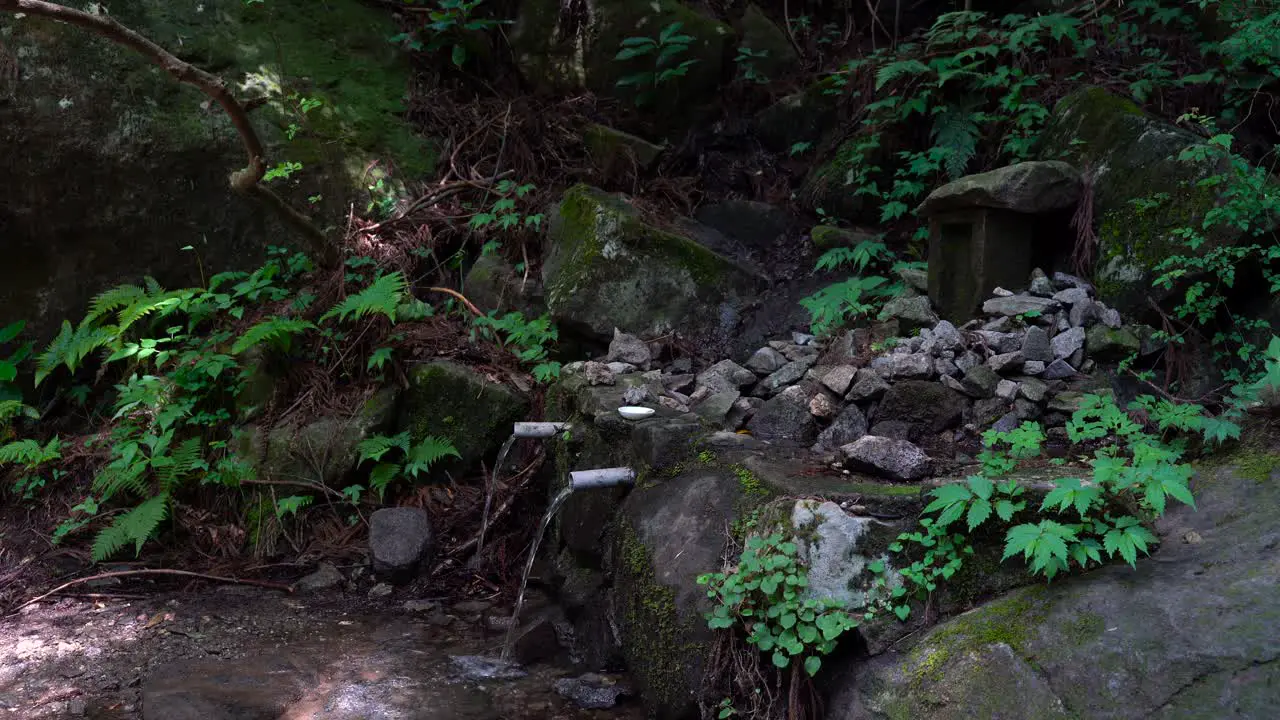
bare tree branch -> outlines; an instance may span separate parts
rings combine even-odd
[[[106,39],[134,50],[183,83],[197,88],[221,106],[239,135],[247,157],[246,167],[229,175],[229,183],[234,192],[255,197],[263,201],[293,228],[303,234],[311,248],[322,260],[333,257],[335,253],[324,233],[308,218],[292,208],[276,194],[260,184],[266,169],[265,152],[261,141],[253,127],[246,110],[226,87],[221,78],[183,61],[146,37],[126,27],[107,14],[86,12],[43,0],[0,0],[0,12],[21,13],[44,17],[86,29]]]

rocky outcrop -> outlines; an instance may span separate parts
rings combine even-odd
[[[597,123],[587,125],[583,133],[583,141],[594,165],[606,180],[618,180],[650,169],[661,155],[665,148],[635,135]]]
[[[604,96],[633,100],[634,88],[617,88],[617,80],[653,68],[653,56],[636,58],[626,62],[614,60],[626,38],[641,36],[655,38],[673,22],[681,23],[679,33],[693,38],[687,52],[678,59],[696,59],[685,74],[663,85],[653,105],[645,108],[669,130],[682,130],[696,115],[697,107],[710,102],[724,77],[736,36],[732,28],[676,0],[659,0],[639,3],[626,0],[598,0],[570,5],[554,0],[523,1],[510,41],[522,76],[536,88],[548,91],[569,91],[587,89]]]
[[[92,296],[111,285],[151,275],[169,288],[195,284],[200,278],[196,254],[182,249],[191,245],[205,268],[248,269],[263,261],[266,246],[288,236],[259,205],[230,191],[226,176],[245,165],[244,149],[228,118],[195,89],[181,84],[138,54],[77,28],[37,17],[0,13],[0,67],[16,69],[12,77],[0,72],[0,199],[0,232],[6,239],[6,264],[0,275],[0,323],[26,318],[38,342],[54,332],[63,318],[75,320]],[[238,0],[142,0],[111,5],[111,16],[193,63],[223,77],[243,100],[259,102],[250,114],[272,160],[302,162],[303,171],[272,184],[310,212],[322,211],[325,218],[345,217],[348,202],[367,187],[362,171],[372,158],[392,158],[406,179],[424,176],[434,167],[435,151],[400,118],[409,71],[402,52],[385,40],[396,32],[390,15],[358,0],[337,0],[318,4],[303,0],[248,4]],[[323,102],[307,115],[306,130],[289,141],[284,130],[296,117],[291,91]],[[314,194],[324,198],[315,206],[304,201]]]
[[[1180,506],[1159,522],[1162,545],[1156,557],[1139,561],[1137,570],[1118,564],[1043,587],[1023,589],[934,627],[908,646],[852,667],[836,684],[829,710],[831,716],[859,720],[909,717],[924,720],[969,717],[1051,718],[1184,717],[1269,717],[1273,712],[1276,685],[1280,680],[1280,583],[1272,558],[1279,537],[1273,520],[1280,509],[1280,486],[1275,475],[1262,483],[1233,467],[1202,472],[1195,484],[1198,510]]]
[[[491,381],[470,368],[448,361],[435,361],[413,367],[409,373],[409,387],[405,392],[400,413],[399,427],[409,431],[415,443],[429,434],[450,440],[459,452],[458,465],[473,464],[496,449],[509,434],[513,423],[524,418],[528,410],[528,401],[508,387]]]
[[[739,307],[763,282],[762,278],[690,239],[647,224],[623,198],[580,184],[568,190],[550,219],[543,273],[547,304],[554,317],[571,330],[584,331],[599,337],[609,337],[615,329],[652,338],[676,330],[693,337],[726,339],[738,323]]]
[[[751,52],[751,59],[739,61],[740,66],[749,64],[755,75],[763,80],[774,80],[784,76],[799,66],[799,56],[783,29],[773,22],[754,2],[747,5],[739,24],[741,38],[740,49]]]
[[[802,91],[785,96],[757,113],[754,119],[757,135],[765,146],[776,152],[790,152],[794,149],[798,153],[806,147],[815,147],[825,134],[837,124],[841,91],[825,81],[814,84]]]
[[[1181,152],[1208,148],[1203,138],[1147,115],[1136,104],[1099,88],[1083,88],[1070,94],[1058,102],[1041,135],[1039,157],[1048,160],[1064,160],[1093,172],[1094,211],[1100,225],[1096,276],[1099,298],[1125,313],[1145,313],[1147,295],[1160,299],[1165,291],[1152,286],[1156,267],[1166,258],[1182,252],[1185,246],[1173,233],[1176,228],[1190,226],[1199,229],[1207,212],[1214,207],[1219,197],[1213,186],[1200,187],[1197,182],[1223,170],[1213,161],[1189,162],[1178,159]],[[1240,231],[1220,227],[1209,235],[1210,246],[1236,241]],[[1151,198],[1163,194],[1166,200],[1151,207],[1138,207],[1132,201],[1137,198]]]
[[[349,417],[321,417],[301,425],[284,424],[266,429],[250,425],[241,434],[241,445],[238,454],[254,463],[257,474],[264,479],[295,480],[300,478],[321,482],[332,487],[341,487],[338,482],[356,467],[358,458],[357,445],[371,435],[388,431],[395,420],[397,392],[389,388],[377,392]]]

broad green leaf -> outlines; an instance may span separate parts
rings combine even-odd
[[[811,677],[816,675],[820,669],[822,664],[820,656],[810,656],[804,660],[804,667],[807,674]]]
[[[966,519],[967,526],[970,532],[971,532],[979,526],[991,515],[992,509],[991,503],[984,499],[976,499],[970,504]]]

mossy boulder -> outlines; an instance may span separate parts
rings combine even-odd
[[[878,142],[869,139],[868,131],[860,131],[842,142],[816,163],[805,178],[799,196],[800,201],[807,207],[815,211],[820,209],[829,216],[855,223],[877,221],[876,208],[870,207],[864,194],[855,194],[857,187],[847,183],[853,177],[861,158],[867,158],[871,164],[884,166],[881,160],[888,159]],[[875,143],[864,155],[863,145],[870,142]]]
[[[418,365],[409,372],[409,386],[405,392],[400,414],[399,427],[409,431],[415,443],[430,434],[449,440],[460,453],[459,465],[473,464],[497,449],[511,433],[513,423],[525,418],[529,408],[527,399],[505,385],[494,382],[468,367],[449,361],[440,360]]]
[[[259,203],[231,193],[227,176],[247,163],[243,148],[227,117],[198,90],[180,83],[140,55],[81,29],[30,15],[0,14],[0,68],[14,68],[12,76],[0,69],[0,155],[6,162],[0,177],[0,230],[5,238],[8,261],[0,278],[3,321],[26,318],[39,337],[50,335],[63,318],[75,319],[93,295],[112,284],[150,274],[169,287],[199,282],[201,264],[206,271],[244,268],[264,260],[266,246],[288,236]],[[298,206],[332,221],[344,217],[353,193],[366,188],[360,173],[376,158],[407,178],[431,172],[436,153],[402,117],[409,70],[404,54],[385,40],[396,31],[390,14],[357,0],[277,0],[253,5],[237,0],[135,0],[110,5],[111,16],[187,60],[222,77],[243,101],[256,101],[251,117],[268,150],[269,162],[298,161],[305,167],[291,179],[272,182]],[[320,100],[293,141],[286,138],[296,94]],[[312,194],[322,197],[316,205],[305,202]]]
[[[630,0],[591,0],[567,5],[559,0],[530,0],[523,2],[510,40],[523,79],[541,91],[565,92],[586,89],[603,96],[632,101],[635,89],[615,85],[624,77],[653,69],[654,55],[622,61],[614,60],[627,37],[656,37],[673,22],[681,23],[680,33],[694,38],[687,51],[676,60],[696,59],[683,77],[676,77],[659,86],[655,102],[644,109],[664,130],[683,131],[698,114],[698,108],[715,102],[715,91],[730,71],[734,31],[728,26],[676,0],[653,0],[647,3]]]
[[[1280,507],[1280,482],[1260,483],[1227,465],[1195,478],[1198,510],[1178,505],[1157,525],[1163,542],[1155,558],[1139,560],[1136,571],[1120,563],[1044,586],[1025,588],[938,625],[907,646],[854,665],[830,683],[834,696],[827,707],[834,717],[936,720],[955,718],[1267,717],[1273,714],[1275,685],[1280,681],[1280,639],[1274,631],[1280,619],[1280,575],[1274,566],[1275,516]]]
[[[582,184],[570,188],[550,217],[543,268],[543,277],[547,304],[554,317],[568,328],[600,338],[610,337],[615,329],[644,337],[678,331],[689,337],[728,337],[736,326],[740,307],[765,283],[761,277],[689,239],[646,223],[623,198]]]
[[[1042,133],[1038,153],[1044,160],[1064,160],[1094,174],[1094,211],[1100,228],[1095,279],[1100,299],[1127,315],[1149,312],[1146,297],[1162,299],[1166,291],[1152,286],[1158,263],[1172,256],[1192,251],[1174,233],[1179,227],[1201,228],[1202,221],[1220,198],[1213,187],[1197,187],[1198,182],[1225,169],[1218,161],[1181,161],[1178,156],[1185,151],[1207,150],[1205,139],[1145,114],[1137,105],[1095,86],[1075,91],[1058,102]],[[1209,233],[1209,246],[1237,241],[1240,231],[1221,228]],[[1153,205],[1133,202],[1152,198],[1163,199]]]
[[[837,125],[841,91],[826,81],[812,84],[802,91],[785,96],[757,113],[754,119],[756,135],[764,146],[776,152],[790,152],[794,149],[798,155],[804,148],[796,147],[799,142],[815,147],[823,137]]]
[[[651,169],[661,155],[665,148],[635,135],[601,124],[593,123],[588,125],[583,134],[584,141],[592,161],[605,180],[616,180],[624,178],[633,173],[643,172]]]
[[[863,242],[875,240],[880,234],[868,230],[848,229],[826,225],[814,226],[810,231],[810,238],[815,248],[822,251],[843,247],[851,248]]]
[[[337,488],[345,476],[356,467],[358,459],[357,445],[371,435],[389,431],[395,416],[398,394],[394,389],[388,388],[376,392],[351,415],[343,417],[322,417],[303,424],[289,423],[277,425],[267,429],[253,425],[240,435],[241,444],[238,450],[241,456],[253,462],[260,477],[264,479],[317,482]]]
[[[766,80],[773,80],[784,76],[799,66],[799,56],[783,29],[771,20],[756,4],[752,3],[747,6],[738,24],[742,38],[739,47],[751,51],[753,56],[739,62],[743,65],[749,64],[757,75]]]
[[[498,253],[484,253],[476,259],[465,276],[463,290],[467,297],[485,312],[496,311],[503,313],[514,311],[522,312],[527,318],[536,317],[545,311],[542,300],[541,278],[536,276],[525,277]]]
[[[742,513],[743,486],[730,471],[694,471],[648,488],[639,488],[628,497],[614,545],[614,618],[630,672],[640,685],[646,704],[658,718],[695,717],[703,669],[710,653],[713,636],[703,616],[712,608],[704,588],[696,583],[698,575],[719,569],[725,542],[724,530]]]

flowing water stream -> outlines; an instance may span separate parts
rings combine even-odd
[[[479,533],[475,553],[467,565],[473,569],[479,566],[482,557],[493,496],[496,490],[499,474],[514,444],[521,436],[517,433],[513,433],[502,446],[496,458],[491,475],[487,484],[485,502],[483,508],[481,527]]]
[[[502,660],[507,660],[510,656],[525,596],[528,580],[542,539],[551,520],[572,494],[574,490],[572,485],[568,485],[551,501],[542,519],[534,537],[524,570],[520,587],[514,607],[511,623],[504,642],[501,656]]]

